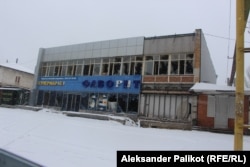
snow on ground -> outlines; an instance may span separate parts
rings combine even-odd
[[[75,166],[73,167],[84,166],[116,166],[116,151],[119,150],[204,150],[233,150],[234,135],[197,131],[172,130],[164,129],[143,128],[132,126],[126,126],[114,121],[104,121],[75,117],[68,117],[61,113],[55,112],[45,109],[37,112],[19,109],[0,108],[0,148],[7,150],[45,166],[54,167],[58,166],[62,167]],[[244,150],[250,150],[250,136],[244,136]]]

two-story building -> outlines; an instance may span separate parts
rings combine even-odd
[[[137,115],[141,122],[147,126],[145,122],[153,121],[186,122],[191,122],[197,118],[197,96],[190,94],[189,89],[197,82],[215,83],[217,78],[213,65],[205,39],[202,30],[198,29],[193,33],[151,37],[137,37],[121,39],[102,41],[40,49],[35,73],[35,77],[32,100],[34,105],[41,105],[45,106],[56,107],[61,110],[76,111],[110,112],[115,113],[133,114]]]

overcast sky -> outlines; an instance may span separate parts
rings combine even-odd
[[[123,38],[142,36],[149,37],[154,36],[192,33],[197,29],[202,29],[218,76],[217,84],[226,84],[226,78],[230,75],[232,63],[232,60],[227,58],[233,56],[235,41],[235,26],[236,0],[87,0],[44,0],[40,1],[30,0],[0,0],[0,19],[1,23],[0,34],[0,63],[8,62],[15,63],[17,57],[19,61],[19,64],[29,68],[34,69],[36,64],[39,48],[44,48],[81,43]],[[246,30],[245,41],[250,41],[249,37],[248,28]]]

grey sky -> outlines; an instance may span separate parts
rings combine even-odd
[[[17,57],[19,59],[19,63],[24,66],[29,68],[34,69],[36,62],[39,48],[44,47],[50,47],[80,43],[122,38],[142,36],[148,37],[153,36],[167,35],[187,33],[192,33],[196,29],[202,29],[205,36],[216,71],[219,77],[217,81],[218,84],[225,84],[226,78],[230,74],[232,61],[227,59],[228,56],[232,57],[234,49],[235,41],[226,39],[228,38],[235,39],[235,6],[236,0],[137,0],[45,0],[41,1],[29,0],[0,0],[0,18],[1,22],[0,35],[0,63],[8,61],[14,63]],[[245,38],[250,36],[247,32]]]

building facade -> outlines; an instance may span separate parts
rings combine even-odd
[[[234,128],[235,110],[236,112],[235,103],[235,87],[231,86],[227,86],[219,85],[204,83],[197,83],[189,90],[194,94],[198,95],[198,100],[197,107],[198,105],[197,122],[197,126],[202,128],[207,129],[225,130],[233,132]],[[249,124],[250,116],[250,110],[249,106],[250,98],[250,89],[245,87],[244,100],[244,124]],[[247,128],[244,128],[245,132],[247,132]],[[248,132],[249,134],[249,129]]]
[[[209,53],[204,36],[201,30],[197,29],[194,33],[164,36],[154,37],[138,37],[121,39],[104,41],[40,49],[36,68],[32,100],[34,105],[41,105],[55,107],[62,110],[79,111],[96,111],[118,113],[134,113],[141,119],[184,121],[191,121],[197,117],[197,97],[193,95],[188,91],[195,82],[202,82],[215,83],[217,78]]]
[[[29,90],[33,88],[34,72],[31,70],[23,67],[18,64],[6,63],[2,64],[0,64],[0,87],[16,87],[20,88],[29,89]]]
[[[19,104],[28,104],[30,91],[33,87],[34,76],[34,72],[29,69],[23,67],[18,64],[4,63],[5,64],[0,64],[0,104],[8,104],[12,105]]]

